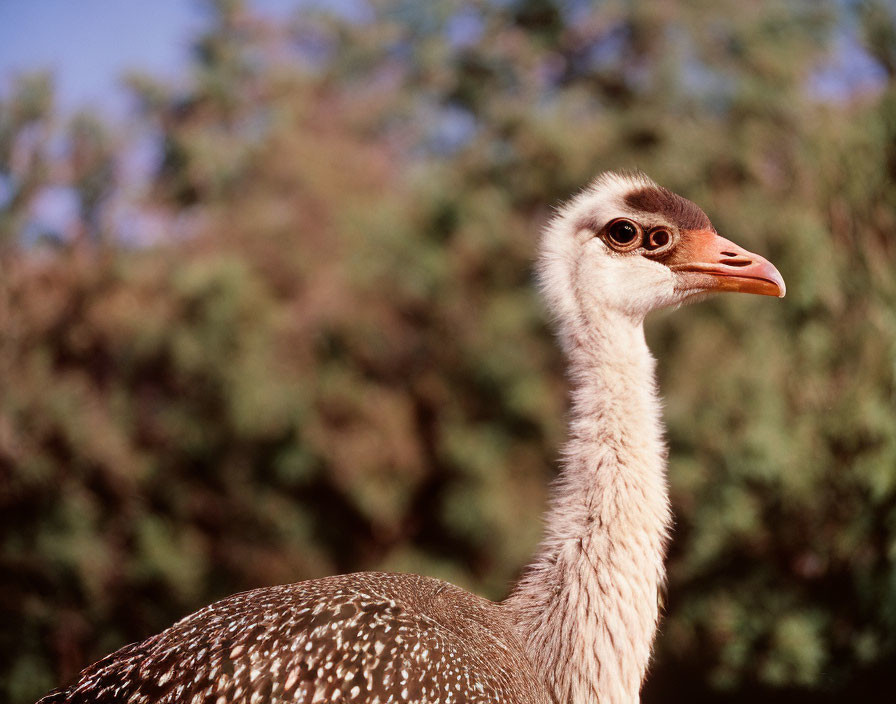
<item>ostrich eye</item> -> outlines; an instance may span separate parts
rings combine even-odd
[[[606,229],[606,238],[609,244],[616,249],[622,251],[627,251],[640,246],[641,242],[642,230],[637,224],[625,219],[620,219],[610,223]]]
[[[656,228],[648,233],[647,239],[645,243],[645,248],[649,251],[660,249],[668,245],[672,238],[670,232],[663,228]]]

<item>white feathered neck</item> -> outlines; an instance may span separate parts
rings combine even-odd
[[[572,382],[570,434],[563,452],[562,471],[555,484],[542,543],[530,567],[506,603],[518,621],[529,655],[559,702],[582,704],[636,704],[650,655],[658,617],[658,593],[664,578],[663,560],[670,519],[660,407],[654,380],[654,361],[645,343],[642,319],[617,310],[584,307],[582,292],[576,290],[578,259],[550,239],[576,209],[574,201],[547,230],[542,249],[541,275],[546,297],[557,315]]]

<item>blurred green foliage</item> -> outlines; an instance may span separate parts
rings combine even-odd
[[[724,297],[650,322],[666,403],[675,525],[665,616],[644,701],[840,701],[849,694],[876,701],[896,683],[896,115],[896,15],[888,3],[816,1],[580,3],[528,0],[433,3],[378,0],[362,18],[305,10],[284,27],[260,22],[237,1],[213,3],[186,88],[130,77],[140,113],[127,131],[85,114],[66,122],[57,114],[48,77],[23,77],[0,103],[0,699],[29,701],[107,652],[160,630],[185,613],[237,590],[360,569],[412,570],[443,577],[495,599],[503,596],[540,537],[539,517],[564,431],[564,370],[529,279],[537,232],[555,204],[605,168],[638,168],[704,206],[721,233],[772,258],[789,284],[785,301]],[[810,85],[835,56],[844,31],[857,40],[881,68],[880,90],[821,100]],[[46,232],[34,223],[34,202],[52,187],[73,193],[79,208],[70,232]],[[159,145],[149,186],[135,196],[118,163],[135,138]],[[165,226],[162,242],[135,244],[116,209],[128,198]]]

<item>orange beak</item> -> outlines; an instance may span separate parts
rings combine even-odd
[[[682,242],[666,264],[684,279],[688,288],[710,291],[729,291],[783,297],[786,291],[786,286],[780,273],[769,261],[740,247],[711,230],[694,230],[683,232]]]

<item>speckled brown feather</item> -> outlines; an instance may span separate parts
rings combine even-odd
[[[474,704],[492,702],[547,704],[550,700],[526,659],[519,638],[502,607],[442,581],[415,575],[359,573],[246,592],[210,605],[141,643],[129,645],[84,670],[73,685],[45,696],[39,704],[109,703],[148,704],[261,704],[326,702]]]

